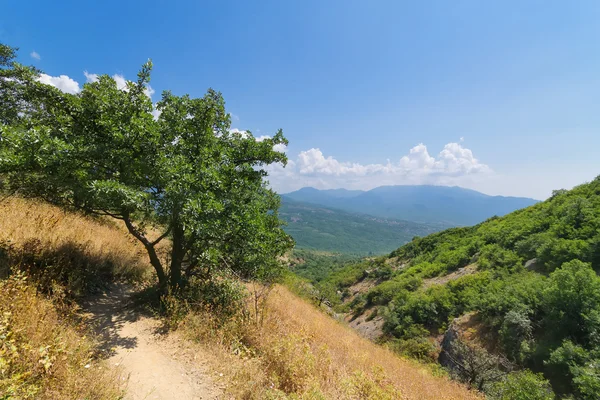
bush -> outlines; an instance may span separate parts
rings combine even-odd
[[[500,380],[504,374],[503,369],[505,368],[501,357],[491,354],[481,347],[469,345],[457,338],[445,352],[445,356],[452,362],[451,375],[458,380],[477,390],[487,392],[491,386]]]
[[[514,372],[507,375],[505,379],[493,385],[489,393],[489,398],[493,400],[553,400],[555,397],[549,382],[540,374],[536,374],[528,370]]]
[[[248,292],[245,286],[238,281],[229,277],[222,275],[220,276],[214,276],[208,279],[202,279],[194,277],[187,281],[185,286],[176,294],[168,293],[161,297],[161,308],[168,328],[172,329],[176,329],[179,323],[187,316],[190,311],[199,310],[210,312],[216,317],[223,320],[230,318],[237,314],[245,312],[247,302]]]
[[[499,333],[502,344],[507,355],[514,361],[523,362],[529,355],[532,349],[533,329],[533,325],[527,309],[516,309],[508,312],[505,317]]]
[[[389,343],[389,347],[394,351],[402,355],[419,360],[427,362],[435,362],[438,354],[437,348],[428,337],[420,336],[406,339],[397,339]]]
[[[478,261],[479,269],[497,269],[518,270],[518,268],[522,266],[523,260],[515,252],[503,248],[497,244],[492,244],[482,247]]]

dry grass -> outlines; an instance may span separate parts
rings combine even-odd
[[[183,319],[181,332],[199,341],[211,356],[215,370],[224,374],[222,379],[232,397],[242,399],[468,399],[479,396],[446,378],[433,376],[429,369],[398,357],[388,350],[362,338],[349,328],[334,320],[283,287],[277,287],[268,298],[261,323],[247,315],[240,315],[225,321],[208,312],[193,312]],[[148,271],[147,255],[143,249],[120,225],[64,212],[47,204],[15,198],[0,203],[0,261],[5,267],[17,265],[31,273],[50,277],[53,285],[58,282],[78,294],[84,294],[96,285],[117,278],[136,279]],[[119,388],[112,383],[111,377],[90,362],[94,350],[93,343],[79,335],[77,330],[62,320],[51,302],[36,295],[34,289],[11,278],[3,282],[0,292],[0,335],[4,335],[0,352],[0,397],[10,389],[16,398],[82,398],[95,399],[114,398],[119,395]]]
[[[55,281],[63,285],[75,295],[81,295],[115,279],[139,280],[142,275],[148,272],[149,265],[144,247],[114,222],[90,218],[74,213],[66,213],[58,208],[45,203],[19,198],[8,198],[0,203],[0,269],[6,271],[10,267],[16,267],[29,272],[30,276]]]
[[[222,326],[207,313],[192,313],[185,318],[182,327],[187,335],[205,344],[207,348],[215,354],[214,365],[219,371],[226,374],[229,394],[236,398],[245,399],[275,398],[280,399],[475,399],[481,396],[442,376],[433,376],[431,370],[414,362],[402,359],[387,349],[360,337],[356,332],[331,318],[292,293],[284,287],[278,286],[268,297],[263,324],[232,320]]]
[[[96,345],[72,324],[66,322],[57,311],[53,302],[37,294],[35,288],[26,282],[23,274],[16,274],[10,278],[0,282],[0,399],[43,399],[61,400],[74,399],[105,400],[122,398],[122,389],[119,385],[118,372],[107,368],[101,363],[93,361]]]

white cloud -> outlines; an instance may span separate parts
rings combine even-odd
[[[128,91],[127,82],[123,75],[117,74],[116,74],[112,76],[113,80],[116,82],[117,88],[124,91]]]
[[[79,83],[72,79],[66,75],[62,75],[55,77],[45,74],[41,74],[38,79],[39,82],[53,86],[66,93],[75,94],[80,92]]]
[[[230,133],[238,134],[244,139],[248,138],[249,136],[248,132],[246,130],[242,130],[235,128],[229,130]]]
[[[45,74],[41,74],[38,80],[43,83],[56,87],[64,92],[74,94],[79,93],[81,89],[78,82],[65,75],[62,75],[55,77]],[[123,75],[117,74],[112,76],[120,90],[128,91],[127,82],[128,82]],[[84,75],[86,79],[86,83],[90,83],[97,82],[99,78],[99,74],[89,73],[88,71],[84,71]],[[155,92],[155,90],[150,85],[146,85],[144,92],[150,99]],[[157,111],[152,113],[155,115]]]
[[[287,146],[285,144],[281,143],[273,146],[273,150],[279,152],[286,152],[287,150]]]
[[[148,83],[144,92],[149,98],[152,98],[152,96],[155,92],[155,91]]]
[[[99,77],[99,75],[97,74],[88,73],[88,71],[84,71],[84,75],[86,78],[86,83],[93,83],[98,81]]]
[[[41,61],[41,57],[40,54],[35,51],[32,51],[30,54],[30,56],[34,59],[39,61],[40,59]]]
[[[158,120],[161,114],[161,111],[157,109],[156,105],[154,105],[153,111],[151,113],[153,116],[154,120]]]
[[[470,174],[484,172],[489,172],[489,167],[488,166],[479,162],[473,155],[471,150],[463,147],[457,143],[448,143],[439,154],[437,163],[438,163],[445,173],[452,175]]]
[[[314,148],[300,152],[295,159],[290,162],[286,168],[279,165],[269,167],[270,180],[274,188],[280,192],[284,192],[297,189],[304,186],[312,186],[324,189],[344,187],[354,189],[370,189],[377,186],[386,185],[413,184],[432,184],[472,186],[478,181],[490,175],[491,169],[474,157],[472,151],[463,147],[457,143],[448,143],[436,157],[430,155],[427,148],[424,144],[420,144],[410,149],[407,155],[401,157],[395,162],[388,160],[384,163],[366,164],[340,161],[331,156],[325,156],[320,149]]]

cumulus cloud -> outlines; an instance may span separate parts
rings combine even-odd
[[[41,61],[41,57],[40,54],[35,51],[33,51],[30,53],[30,57],[34,59],[39,61],[40,59]]]
[[[279,152],[286,152],[287,150],[287,146],[285,144],[281,143],[273,146],[273,150]]]
[[[326,156],[319,148],[314,148],[300,152],[297,156],[285,169],[281,166],[269,166],[270,180],[274,188],[281,192],[297,189],[304,186],[312,186],[324,189],[341,187],[357,189],[368,189],[382,185],[417,184],[440,184],[444,185],[453,184],[469,186],[476,180],[488,176],[492,172],[490,168],[475,158],[471,150],[463,147],[458,143],[448,143],[435,157],[429,154],[427,147],[423,144],[419,144],[410,149],[408,153],[395,161],[388,160],[384,163],[364,164],[353,162],[342,162],[331,156]]]
[[[147,96],[151,99],[155,92],[155,91],[148,83],[144,92],[146,95]]]
[[[159,111],[155,104],[153,110],[151,113],[153,116],[154,120],[158,120],[161,114],[161,111]]]
[[[374,172],[374,169],[380,168],[380,165],[363,165],[356,163],[341,162],[335,159],[331,156],[325,157],[320,149],[316,148],[313,148],[306,151],[300,152],[297,158],[298,172],[305,175],[317,174],[330,175],[334,175],[338,176],[343,175],[355,175],[362,176],[370,172]]]
[[[74,80],[66,75],[61,75],[56,77],[45,74],[40,74],[38,80],[39,82],[53,86],[66,93],[75,94],[80,92],[79,83]]]
[[[65,75],[62,75],[55,77],[45,74],[41,74],[37,81],[56,87],[64,92],[74,94],[79,93],[81,89],[78,82]],[[120,90],[128,91],[127,82],[128,82],[123,75],[117,74],[112,76]],[[84,71],[84,75],[86,79],[86,83],[91,83],[99,81],[99,75],[94,73],[89,73],[88,71]],[[144,92],[150,99],[155,92],[155,90],[150,85],[146,85]],[[157,109],[153,113],[157,119],[158,114],[159,116]]]
[[[97,74],[88,73],[88,71],[84,71],[84,75],[86,78],[86,83],[93,83],[98,81],[99,77],[99,75]]]

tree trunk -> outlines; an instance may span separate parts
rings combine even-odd
[[[180,288],[182,273],[182,264],[185,253],[184,242],[184,233],[183,226],[178,222],[173,223],[172,238],[172,251],[171,256],[170,279],[170,283],[172,291],[176,291]]]
[[[123,219],[130,233],[140,241],[144,246],[149,256],[151,265],[153,266],[157,274],[158,279],[159,283],[159,289],[161,293],[164,293],[168,283],[166,275],[164,269],[155,249],[155,244],[149,241],[133,224],[129,218],[128,214],[124,213],[124,218]]]
[[[167,278],[166,274],[154,247],[154,245],[150,244],[144,244],[149,256],[152,265],[156,271],[159,283],[159,289],[161,293],[166,289],[167,285]]]

